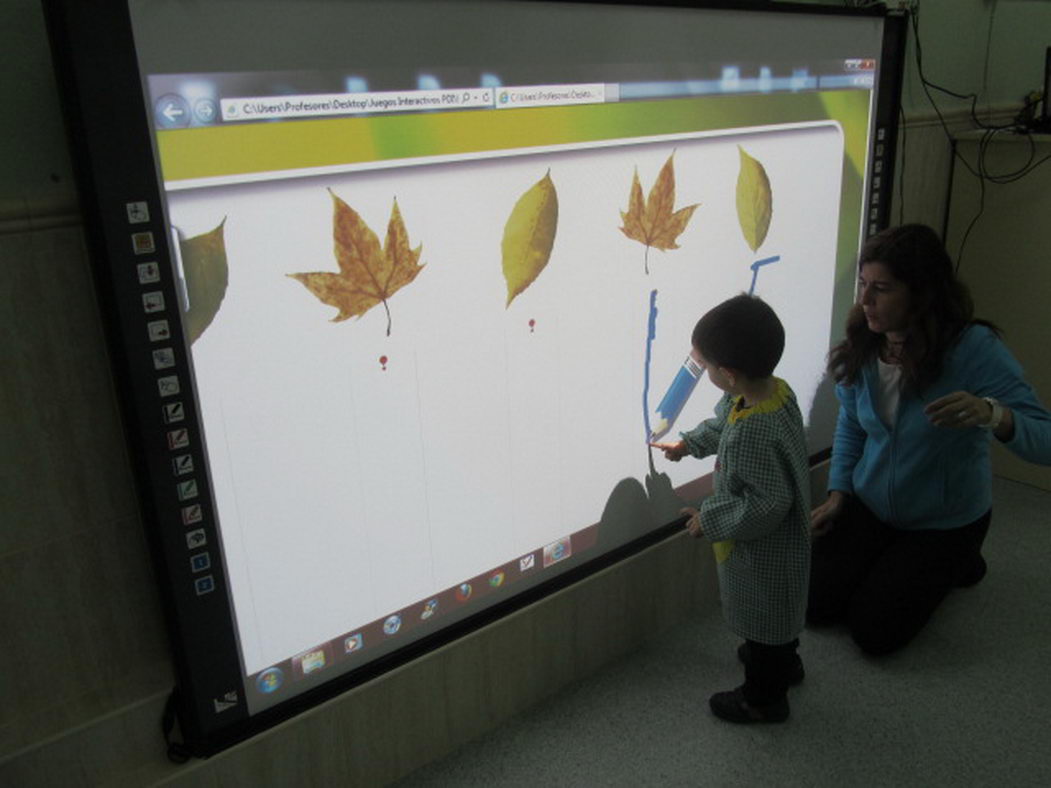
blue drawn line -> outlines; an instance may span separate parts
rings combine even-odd
[[[755,288],[759,269],[762,266],[776,262],[780,260],[780,256],[774,256],[755,261],[750,267],[753,273],[753,275],[749,291],[749,295],[754,295]]]
[[[647,340],[645,358],[643,399],[645,435],[648,441],[651,433],[648,403],[648,393],[650,381],[650,369],[652,350],[652,345],[656,335],[656,321],[658,312],[656,305],[657,289],[651,290],[647,334]]]

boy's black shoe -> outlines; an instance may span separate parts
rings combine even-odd
[[[717,717],[730,722],[747,724],[752,723],[777,723],[786,721],[789,716],[789,705],[786,697],[777,702],[763,706],[755,706],[748,703],[744,697],[742,686],[731,691],[720,692],[710,696],[709,703],[712,711]]]
[[[805,670],[801,659],[799,655],[795,654],[794,659],[789,671],[788,680],[789,686],[795,686],[801,683],[805,677]],[[740,661],[744,664],[748,664],[751,658],[750,649],[747,643],[742,643],[737,650],[737,654]]]

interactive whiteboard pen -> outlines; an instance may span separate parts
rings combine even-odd
[[[670,386],[657,408],[650,438],[651,442],[658,440],[671,429],[697,384],[704,370],[691,356],[687,356]]]

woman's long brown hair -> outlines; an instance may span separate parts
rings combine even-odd
[[[997,330],[990,322],[973,320],[973,299],[968,289],[955,275],[952,262],[941,240],[931,228],[920,224],[908,224],[885,230],[870,238],[864,245],[859,256],[858,270],[867,263],[877,262],[886,266],[894,277],[907,286],[910,298],[908,326],[901,361],[905,389],[914,393],[922,392],[940,376],[947,353],[971,323],[978,322]],[[828,372],[837,383],[852,384],[857,381],[863,367],[879,354],[883,336],[869,330],[861,305],[856,303],[848,314],[845,339],[829,353]]]

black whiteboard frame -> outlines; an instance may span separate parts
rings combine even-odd
[[[158,371],[154,368],[142,305],[145,289],[136,276],[137,265],[153,260],[169,271],[172,249],[162,210],[161,182],[157,171],[128,9],[125,3],[94,0],[43,0],[61,100],[63,104],[86,237],[138,493],[141,516],[151,550],[171,643],[177,685],[176,710],[188,753],[208,756],[612,565],[680,531],[683,523],[676,521],[398,650],[254,716],[247,713],[232,611],[221,560],[213,560],[209,571],[216,590],[201,595],[187,558],[186,527],[181,518],[183,505],[173,480],[168,438],[173,426],[163,420]],[[905,18],[880,11],[785,3],[671,2],[656,5],[785,13],[878,15],[886,17],[875,128],[883,130],[881,153],[870,151],[870,160],[883,162],[879,191],[868,195],[866,212],[872,211],[869,232],[884,228],[889,221],[904,52]],[[219,539],[214,521],[206,459],[199,439],[201,427],[194,405],[188,347],[175,343],[173,364],[162,375],[178,377],[186,413],[178,428],[188,430],[197,486],[196,499],[202,508],[201,528],[207,544],[218,551]],[[149,287],[171,305],[179,303],[170,277]],[[155,251],[139,254],[133,246],[133,234],[152,232]],[[149,222],[131,223],[127,205],[142,202],[150,209]],[[168,314],[174,337],[183,337],[177,309]],[[828,457],[829,448],[811,458],[815,465]]]

